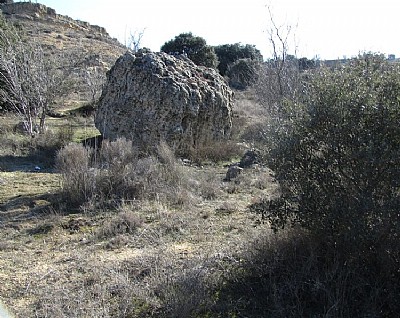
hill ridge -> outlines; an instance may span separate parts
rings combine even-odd
[[[5,16],[9,18],[23,19],[34,20],[48,20],[48,22],[55,22],[61,24],[65,26],[73,29],[77,29],[81,31],[90,31],[95,32],[105,37],[110,37],[108,33],[105,28],[97,25],[93,25],[89,23],[84,21],[76,20],[66,15],[57,14],[56,10],[45,5],[39,3],[25,2],[11,2],[7,3],[0,3],[0,9]]]

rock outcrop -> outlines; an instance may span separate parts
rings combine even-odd
[[[76,20],[64,15],[57,14],[55,10],[42,4],[38,3],[26,2],[22,2],[4,1],[0,3],[0,8],[3,14],[14,19],[48,20],[54,23],[63,24],[67,27],[74,29],[93,33],[98,34],[107,38],[109,36],[105,28],[96,25],[92,25],[87,22]]]
[[[184,150],[214,140],[219,140],[229,137],[232,124],[231,119],[232,113],[233,93],[216,70],[195,65],[191,60],[184,56],[174,56],[164,53],[139,52],[135,54],[128,52],[119,58],[108,74],[107,83],[103,91],[95,118],[95,123],[104,138],[112,140],[121,137],[131,139],[138,148],[145,151],[151,150],[163,139],[175,150]]]

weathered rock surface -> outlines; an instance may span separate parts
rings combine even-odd
[[[173,149],[181,150],[214,140],[220,140],[228,137],[232,124],[231,120],[233,99],[233,93],[219,74],[213,69],[198,66],[184,56],[177,57],[162,53],[141,52],[134,54],[128,52],[119,58],[108,74],[108,80],[101,97],[95,119],[96,126],[106,139],[115,139],[119,137],[124,137],[132,140],[139,149],[147,151],[156,146],[161,140],[165,140]]]

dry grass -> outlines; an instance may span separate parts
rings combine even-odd
[[[254,147],[258,147],[263,144],[264,144],[267,139],[266,130],[266,126],[268,125],[269,115],[265,107],[259,103],[256,94],[253,90],[248,90],[246,91],[242,91],[236,92],[235,96],[236,98],[234,108],[233,126],[232,133],[233,137],[248,145]]]
[[[201,164],[205,162],[211,163],[215,163],[228,162],[239,157],[243,154],[244,149],[241,145],[236,142],[228,140],[229,141],[221,141],[209,142],[206,144],[191,149],[187,155],[193,163]]]
[[[61,185],[65,188],[65,180],[55,171],[30,172],[35,166],[12,165],[17,163],[15,155],[6,150],[1,162],[7,163],[7,171],[1,172],[0,202],[0,294],[7,307],[19,317],[189,317],[206,313],[215,300],[213,294],[214,287],[233,269],[238,260],[233,255],[246,248],[244,243],[267,228],[255,226],[258,216],[249,214],[247,206],[257,197],[267,194],[274,186],[273,178],[265,172],[264,177],[269,186],[260,188],[253,182],[260,177],[260,170],[247,170],[235,192],[227,191],[230,185],[222,181],[227,170],[222,164],[196,165],[188,166],[179,161],[165,144],[160,145],[157,157],[139,158],[134,149],[128,147],[126,140],[106,144],[102,153],[97,155],[95,169],[103,169],[104,176],[100,184],[104,190],[120,186],[127,191],[124,182],[141,181],[140,196],[125,196],[113,201],[112,209],[107,205],[98,206],[94,200],[83,199],[80,211],[67,208],[79,195],[72,191],[67,200],[60,196]],[[88,173],[94,157],[78,144],[65,149],[71,150],[68,166],[76,169],[76,176],[83,172]],[[91,130],[90,125],[84,119],[61,118],[49,120],[50,131],[72,128],[76,140],[77,128]],[[32,157],[28,145],[20,149],[23,164],[27,164]],[[134,162],[134,175],[125,169]],[[10,144],[15,133],[9,128]],[[50,140],[58,138],[56,133],[46,137]],[[78,185],[86,180],[70,180]]]
[[[245,170],[233,182],[223,182],[227,169],[221,164],[185,165],[176,158],[165,144],[160,145],[157,156],[141,159],[127,141],[120,140],[115,143],[106,143],[103,152],[96,154],[76,144],[63,149],[65,176],[53,172],[31,172],[16,159],[21,155],[26,165],[26,150],[18,149],[18,157],[8,147],[2,155],[2,162],[17,168],[0,173],[0,298],[17,317],[273,317],[390,317],[390,313],[397,312],[395,297],[400,294],[398,277],[389,277],[387,273],[395,273],[392,267],[368,277],[368,267],[380,261],[371,254],[355,259],[350,267],[322,243],[309,237],[307,233],[294,229],[274,235],[256,214],[250,213],[249,206],[263,198],[272,199],[280,194],[271,170],[259,165]],[[249,120],[256,104],[250,99],[248,104],[243,100],[242,118]],[[75,199],[81,205],[79,210],[69,208]],[[398,260],[398,255],[392,255],[391,266]],[[98,171],[96,183],[91,178],[94,171]],[[10,141],[14,133],[5,128]],[[65,196],[60,197],[61,181]],[[65,195],[69,182],[71,191]],[[100,201],[114,203],[98,205]],[[86,122],[81,119],[82,129]],[[23,144],[16,141],[17,148]],[[80,125],[72,120],[71,125]]]
[[[174,208],[157,200],[124,202],[117,211],[92,214],[58,215],[51,218],[47,215],[36,216],[32,219],[20,219],[17,228],[6,222],[0,237],[4,247],[0,252],[1,256],[0,266],[5,283],[0,287],[5,303],[20,316],[57,317],[135,317],[158,316],[162,312],[171,318],[182,313],[181,317],[189,317],[211,303],[209,288],[228,271],[231,265],[231,251],[239,252],[247,239],[266,229],[254,227],[254,221],[247,212],[246,207],[252,196],[243,191],[232,195],[225,192],[221,181],[219,191],[215,198],[207,201],[200,200],[192,207]],[[223,174],[220,168],[196,169],[192,175],[214,175],[218,170],[221,178]],[[220,207],[230,207],[229,213],[221,213]]]

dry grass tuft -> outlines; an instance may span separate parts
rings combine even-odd
[[[136,234],[138,230],[142,225],[143,221],[137,213],[130,211],[122,211],[113,216],[111,219],[106,220],[98,230],[97,235],[100,239],[111,238],[116,237],[114,236],[126,234],[132,235]]]
[[[83,205],[95,208],[101,206],[115,206],[124,200],[131,200],[154,199],[167,202],[172,205],[184,206],[190,203],[192,195],[190,191],[189,182],[185,167],[177,161],[173,153],[166,144],[160,144],[158,151],[158,157],[149,157],[139,158],[138,153],[132,145],[132,142],[125,139],[120,139],[111,142],[105,141],[98,153],[91,149],[75,144],[70,144],[59,151],[57,158],[57,167],[61,174],[65,200],[78,206]]]
[[[201,164],[205,162],[219,163],[222,162],[231,161],[232,159],[240,157],[243,153],[243,148],[234,141],[216,141],[214,142],[210,142],[206,144],[197,146],[197,147],[191,149],[188,155],[190,160],[198,164]]]

